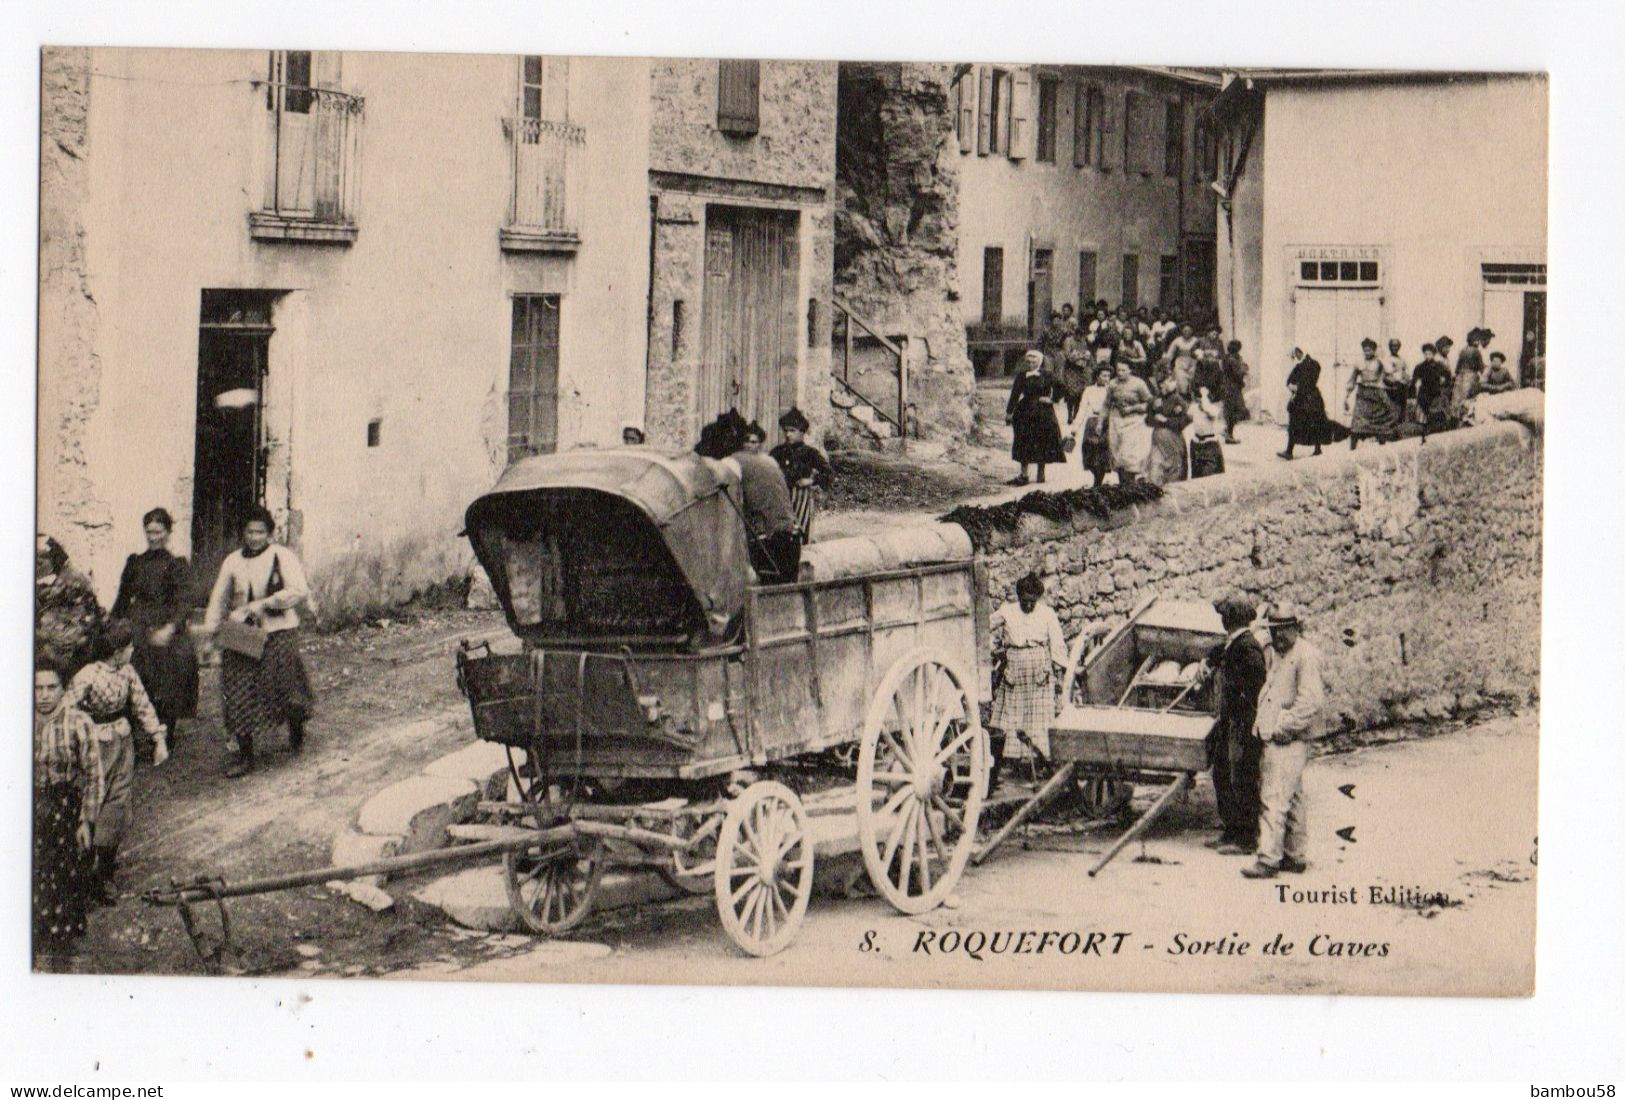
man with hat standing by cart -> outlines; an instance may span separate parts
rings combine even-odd
[[[1322,710],[1326,699],[1321,657],[1317,649],[1302,637],[1302,618],[1296,606],[1282,602],[1271,609],[1265,618],[1276,657],[1259,698],[1255,732],[1263,743],[1260,770],[1261,809],[1256,863],[1242,870],[1243,876],[1253,879],[1272,878],[1281,872],[1300,873],[1306,869],[1307,816],[1302,782],[1311,744],[1323,735]]]

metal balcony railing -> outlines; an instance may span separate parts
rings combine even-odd
[[[506,248],[568,246],[579,241],[579,168],[572,163],[578,158],[586,138],[585,128],[571,123],[526,117],[503,119],[511,157],[511,184],[509,210],[502,237]]]
[[[353,241],[360,172],[360,136],[364,102],[361,97],[330,89],[273,83],[267,86],[266,137],[268,144],[264,203],[258,215],[250,218],[257,236]]]

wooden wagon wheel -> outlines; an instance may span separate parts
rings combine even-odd
[[[560,935],[576,927],[590,914],[605,865],[599,845],[584,851],[572,845],[544,850],[540,847],[506,851],[503,858],[506,889],[510,906],[523,925],[532,932],[545,935]]]
[[[957,883],[972,850],[987,782],[987,741],[967,676],[948,660],[930,649],[919,649],[903,657],[888,671],[868,709],[862,735],[855,792],[860,848],[872,884],[895,908],[908,913],[924,912],[940,904]]]
[[[1078,807],[1086,817],[1097,820],[1114,818],[1121,814],[1132,801],[1134,786],[1131,782],[1108,776],[1074,773],[1073,784]]]
[[[774,781],[760,781],[749,786],[741,795],[730,802],[718,836],[714,888],[719,917],[730,938],[744,951],[755,956],[768,956],[786,947],[795,937],[804,918],[813,885],[814,848],[800,800],[788,787]]]
[[[722,814],[717,814],[700,821],[686,817],[679,819],[675,831],[676,836],[687,841],[699,833],[701,838],[690,852],[672,851],[669,864],[657,866],[657,871],[665,881],[689,894],[700,895],[712,892],[717,850],[717,838],[722,822]]]

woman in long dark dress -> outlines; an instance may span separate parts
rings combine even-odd
[[[34,808],[32,920],[36,964],[45,969],[59,969],[62,958],[85,931],[93,880],[87,870],[97,807],[101,806],[105,780],[90,718],[76,706],[64,703],[65,687],[61,671],[47,660],[36,660],[34,684]]]
[[[136,629],[133,664],[162,723],[169,729],[172,745],[178,719],[195,716],[198,688],[197,660],[188,632],[190,573],[186,559],[171,554],[167,548],[174,521],[164,508],[154,508],[142,518],[148,549],[127,559],[111,614],[113,618],[129,620]]]
[[[1321,368],[1318,362],[1298,348],[1293,348],[1292,355],[1295,365],[1289,374],[1286,385],[1290,395],[1287,407],[1288,417],[1288,440],[1286,450],[1280,453],[1280,457],[1291,460],[1295,446],[1314,446],[1314,455],[1320,455],[1330,433],[1323,397],[1318,385]]]
[[[1145,479],[1158,486],[1186,479],[1188,471],[1184,429],[1192,422],[1187,410],[1188,402],[1178,390],[1178,377],[1171,375],[1163,381],[1163,392],[1151,402],[1145,419],[1152,429],[1151,447],[1146,460]]]
[[[1059,381],[1047,367],[1042,351],[1032,350],[1026,353],[1023,371],[1013,381],[1005,419],[1013,428],[1012,458],[1020,465],[1020,474],[1011,484],[1028,485],[1028,465],[1036,465],[1036,482],[1045,483],[1045,464],[1065,462],[1056,410],[1057,403],[1065,400],[1064,390]]]
[[[1224,442],[1228,444],[1238,443],[1234,431],[1236,424],[1250,418],[1244,395],[1249,369],[1241,354],[1242,346],[1241,341],[1231,340],[1227,346],[1227,351],[1223,361],[1223,379],[1218,396],[1222,404],[1224,427]]]

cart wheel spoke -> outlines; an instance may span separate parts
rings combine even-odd
[[[590,914],[605,863],[602,847],[595,846],[591,852],[582,854],[572,849],[543,851],[539,848],[504,853],[504,877],[510,906],[526,930],[545,935],[558,935],[573,929]]]
[[[908,653],[888,670],[870,704],[861,737],[855,800],[861,853],[875,889],[900,911],[919,914],[936,906],[953,890],[968,861],[985,792],[987,740],[978,720],[978,705],[967,675],[952,660],[929,648]]]
[[[729,803],[718,836],[714,888],[718,914],[729,937],[747,953],[764,957],[787,947],[800,929],[811,893],[814,859],[807,833],[806,815],[796,795],[781,783],[764,781],[753,784]]]

